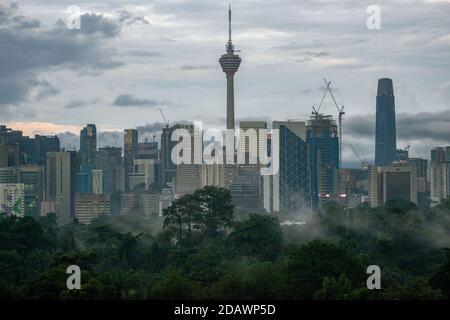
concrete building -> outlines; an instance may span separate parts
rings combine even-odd
[[[418,203],[419,207],[429,207],[430,203],[430,188],[428,176],[428,160],[420,158],[408,158],[406,161],[408,164],[416,168],[417,179],[418,187]]]
[[[431,150],[430,180],[431,184],[430,188],[432,205],[438,204],[442,201],[450,197],[450,147],[439,147]]]
[[[177,132],[177,130],[187,130],[191,135],[191,150],[183,150],[186,152],[191,154],[191,163],[194,164],[194,152],[193,148],[195,144],[195,138],[199,139],[201,144],[201,137],[198,137],[198,133],[196,133],[193,125],[176,124],[170,127],[163,128],[163,131],[161,137],[161,146],[160,183],[162,187],[168,186],[168,185],[172,186],[176,175],[176,165],[172,158],[172,152],[175,147],[180,141],[175,137],[174,132]],[[177,156],[175,153],[175,159]],[[200,153],[201,156],[201,150]]]
[[[41,211],[40,207],[43,200],[44,192],[44,167],[36,165],[25,165],[19,167],[18,182],[24,184],[25,188],[25,215],[34,217],[38,217]]]
[[[6,184],[0,183],[0,213],[8,216],[12,216],[23,217],[25,214],[25,185],[20,183]]]
[[[81,161],[81,165],[87,167],[95,167],[96,156],[97,146],[97,133],[95,124],[87,124],[87,126],[83,128],[80,132],[80,147]]]
[[[122,194],[121,192],[121,214],[124,215],[129,213],[133,210],[139,209],[138,208],[138,199],[136,194],[134,193],[127,193],[123,192]]]
[[[376,134],[375,161],[375,165],[380,166],[386,166],[397,160],[396,133],[395,106],[395,100],[392,80],[387,78],[378,79],[378,90],[376,100]]]
[[[240,132],[238,148],[238,164],[260,164],[266,162],[265,159],[260,159],[260,155],[267,156],[267,123],[263,121],[240,121]]]
[[[23,135],[22,131],[16,130],[14,130],[10,128],[8,128],[4,125],[0,125],[0,145],[11,145],[18,144],[22,141],[23,137]]]
[[[96,218],[102,216],[110,216],[110,195],[106,194],[75,194],[75,217],[80,223],[85,224],[89,224]]]
[[[159,160],[159,157],[158,142],[154,141],[151,142],[147,140],[145,142],[139,143],[138,142],[138,147],[136,159],[148,159]]]
[[[121,148],[117,147],[106,147],[98,149],[96,156],[96,168],[103,171],[104,187],[104,193],[113,193],[117,191],[122,191],[124,187],[124,177],[123,173],[122,152]]]
[[[158,179],[159,181],[158,172],[159,161],[154,159],[136,159],[134,162],[134,173],[143,176],[144,183],[147,190],[154,186],[158,185]]]
[[[0,144],[0,168],[3,167],[18,166],[21,164],[20,157],[20,153],[19,144],[4,145]]]
[[[202,187],[201,182],[201,171],[202,165],[192,164],[182,164],[176,166],[176,172],[174,193],[176,198],[178,198],[187,194],[191,194]]]
[[[57,201],[44,201],[41,203],[40,212],[41,216],[46,216],[51,213],[57,214],[55,215],[58,217],[59,217],[61,213],[61,202]]]
[[[17,167],[0,167],[0,183],[17,183],[18,171]]]
[[[104,174],[103,170],[94,169],[96,170],[92,170],[92,193],[95,194],[103,194],[104,192]]]
[[[160,197],[159,193],[146,192],[139,194],[139,207],[142,215],[146,216],[161,215],[161,212]]]
[[[47,153],[45,173],[45,201],[57,201],[61,203],[61,213],[58,219],[59,224],[67,224],[71,222],[74,216],[74,196],[76,192],[76,176],[77,168],[76,153],[72,151],[67,152],[53,152]]]
[[[138,147],[138,131],[135,129],[126,129],[124,137],[124,186],[126,191],[130,191],[129,180],[129,175],[134,172],[134,161],[136,158]]]
[[[405,162],[395,162],[390,165],[385,167],[369,166],[368,170],[369,200],[371,207],[375,207],[383,205],[387,201],[393,199],[403,199],[418,204],[418,188],[417,171],[415,167]]]

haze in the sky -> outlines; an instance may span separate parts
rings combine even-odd
[[[61,139],[66,146],[77,145],[79,129],[87,123],[96,123],[100,133],[100,145],[117,144],[124,128],[141,127],[143,133],[146,125],[162,121],[160,107],[169,121],[204,121],[204,126],[225,128],[226,94],[226,81],[217,59],[224,53],[228,34],[228,1],[194,0],[106,0],[102,1],[30,0],[18,1],[0,0],[0,121],[31,135],[35,133],[61,133]],[[236,120],[275,120],[295,119],[306,120],[310,115],[312,105],[319,103],[324,89],[323,77],[331,81],[339,104],[345,105],[344,130],[344,163],[357,166],[358,162],[350,147],[352,143],[363,159],[373,159],[376,85],[379,78],[388,77],[394,79],[399,147],[411,144],[411,156],[429,157],[429,148],[450,143],[450,1],[416,0],[340,0],[234,0],[233,5],[233,41],[243,60],[235,79],[236,91]],[[378,5],[381,9],[381,30],[369,30],[366,25],[368,5]],[[67,7],[77,5],[81,10],[81,30],[71,30],[66,27]],[[337,112],[332,100],[327,99],[321,110],[336,116]]]

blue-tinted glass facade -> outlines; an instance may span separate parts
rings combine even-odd
[[[280,129],[280,165],[279,169],[280,179],[280,209],[284,211],[299,211],[311,208],[310,172],[309,167],[309,156],[307,143],[285,126],[281,124]]]
[[[375,165],[380,166],[385,166],[390,164],[397,159],[396,136],[395,105],[395,101],[392,81],[391,79],[383,78],[378,81],[378,91],[376,101],[376,136],[375,159]]]
[[[310,150],[311,184],[311,193],[312,205],[313,211],[319,207],[319,200],[320,194],[327,194],[332,195],[337,193],[339,182],[339,139],[337,133],[337,126],[330,116],[316,115],[308,121],[307,140]]]

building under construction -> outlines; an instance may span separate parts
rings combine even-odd
[[[326,198],[332,195],[337,194],[339,186],[339,146],[338,127],[335,121],[331,115],[325,115],[317,113],[313,113],[311,117],[307,122],[307,136],[306,140],[310,151],[311,189],[311,197],[313,210],[319,208],[320,198]]]

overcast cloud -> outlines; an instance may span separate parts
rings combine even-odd
[[[87,123],[96,123],[100,132],[122,134],[124,128],[132,128],[163,121],[158,108],[162,108],[169,121],[203,120],[206,125],[224,127],[226,82],[217,60],[224,53],[227,36],[227,1],[193,0],[112,0],[105,1],[27,0],[16,2],[0,0],[0,122],[19,123],[24,131],[31,131],[27,124],[39,125],[41,131],[64,127],[76,128],[65,135],[78,135],[81,127]],[[428,157],[430,146],[450,143],[450,25],[448,21],[450,1],[412,0],[345,0],[341,1],[323,0],[233,0],[233,40],[243,60],[236,78],[236,119],[306,119],[310,115],[312,105],[320,102],[324,77],[332,81],[339,104],[345,105],[344,132],[344,160],[350,161],[355,159],[350,143],[369,160],[373,158],[373,134],[377,78],[389,77],[394,80],[400,146],[410,144],[412,155]],[[370,31],[366,28],[367,6],[373,4],[381,6],[382,29]],[[68,30],[65,24],[67,6],[75,4],[81,8],[81,30]],[[336,115],[336,110],[331,101],[325,101],[322,111]],[[104,137],[104,144],[115,144],[115,138],[110,134]]]

